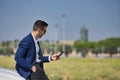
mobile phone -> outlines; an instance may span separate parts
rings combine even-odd
[[[57,56],[60,57],[64,52],[63,51]]]

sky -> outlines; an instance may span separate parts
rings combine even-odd
[[[56,37],[56,40],[62,40],[63,28],[64,22],[65,20],[65,40],[70,40],[75,41],[80,39],[80,30],[83,25],[89,30],[88,35],[89,41],[96,41],[103,40],[110,37],[120,37],[120,0],[0,0],[0,42],[7,40],[12,40],[17,39],[21,40],[23,38],[32,31],[33,25],[36,20],[42,20],[46,21],[49,25],[47,29],[47,33],[40,39],[43,40],[48,40],[53,41],[55,38]],[[62,15],[66,15],[66,17],[64,19]],[[57,29],[56,27],[57,24]],[[57,33],[57,38],[56,35]]]

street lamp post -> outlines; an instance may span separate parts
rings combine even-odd
[[[63,19],[63,42],[62,49],[65,53],[65,28],[66,24],[65,26],[66,20],[66,15],[64,14],[62,15]]]
[[[58,30],[57,29],[58,25],[56,23],[55,29],[55,33],[54,46],[54,53],[58,52],[57,51],[57,42],[58,34]]]

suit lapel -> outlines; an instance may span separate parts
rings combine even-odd
[[[33,47],[34,54],[32,55],[34,55],[34,59],[36,59],[36,49],[35,45],[34,40],[31,33],[30,32],[31,42],[33,44],[32,48]]]

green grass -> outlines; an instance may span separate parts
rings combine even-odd
[[[88,58],[85,59],[81,58],[62,58],[61,60],[56,62],[52,62],[49,64],[45,64],[45,68],[46,72],[48,75],[50,79],[51,80],[120,80],[120,59],[104,59]]]
[[[45,71],[48,76],[50,80],[120,80],[120,59],[112,59],[114,58],[105,59],[89,58],[61,58],[61,59],[57,61],[53,61],[49,63],[45,63]],[[5,68],[16,69],[14,68],[15,64],[14,57],[0,57],[0,67]]]
[[[7,57],[3,56],[0,56],[0,68],[7,68],[15,70],[15,64],[14,57],[13,56],[9,57],[5,56]]]

